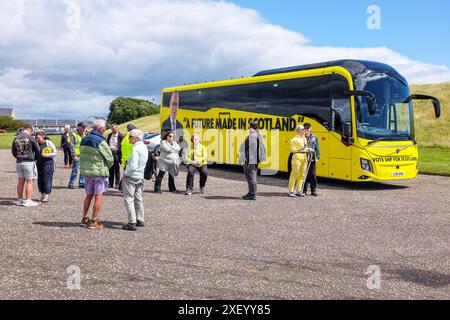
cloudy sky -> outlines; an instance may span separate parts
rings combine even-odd
[[[297,12],[290,10],[291,1],[287,0],[285,7],[278,5],[284,1],[257,2],[248,0],[224,1],[192,0],[126,0],[1,0],[0,5],[0,107],[15,107],[18,117],[61,118],[86,118],[92,116],[106,116],[110,102],[117,96],[128,96],[159,100],[161,90],[168,86],[251,75],[263,69],[288,66],[346,58],[374,60],[388,63],[396,68],[413,84],[450,82],[450,69],[445,59],[433,53],[433,46],[428,57],[425,51],[414,51],[406,28],[404,35],[405,47],[393,41],[394,36],[385,36],[386,44],[381,40],[389,25],[381,24],[381,30],[367,30],[366,21],[370,15],[366,14],[367,4],[360,10],[361,14],[350,17],[365,31],[341,32],[339,28],[349,27],[345,23],[320,20],[293,20]],[[309,17],[322,14],[318,1],[317,7],[307,7]],[[374,39],[363,36],[360,41],[354,40],[359,32],[372,32]],[[312,32],[314,21],[321,32]],[[425,46],[419,40],[415,46]],[[278,10],[269,10],[271,5]],[[403,25],[397,17],[397,24]],[[284,25],[282,15],[286,16]]]

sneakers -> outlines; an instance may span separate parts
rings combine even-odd
[[[103,226],[103,224],[98,220],[93,220],[88,223],[87,227],[92,230],[98,230],[102,228]]]
[[[145,227],[145,223],[142,221],[137,221],[136,226],[139,227]]]
[[[129,224],[123,225],[122,229],[124,230],[131,231],[136,231],[137,229],[136,224],[131,223],[127,223]]]
[[[200,188],[200,194],[205,194],[205,192],[204,188]]]
[[[22,206],[27,207],[34,207],[39,206],[39,203],[35,202],[32,200],[25,200],[24,202],[23,200]]]
[[[79,185],[79,189],[84,189],[85,187],[83,184],[81,185]]]
[[[312,190],[311,195],[317,197],[318,195],[319,194],[315,191],[313,191]]]
[[[65,164],[64,169],[68,169],[69,167],[70,166],[66,165]]]
[[[81,224],[85,226],[87,226],[90,222],[90,221],[89,217],[83,217],[81,221]]]
[[[305,197],[305,193],[299,191],[299,193],[298,191],[296,195],[300,197]]]
[[[188,188],[185,193],[185,195],[192,195],[192,190]]]
[[[288,195],[290,197],[295,198],[296,196],[297,195],[293,192],[289,192]]]
[[[17,206],[22,206],[24,201],[23,199],[19,199],[17,200],[13,203]]]
[[[49,195],[47,194],[45,194],[41,200],[42,203],[48,203],[49,201]]]
[[[69,189],[73,190],[74,188],[74,186],[72,185],[68,185],[68,189]]]
[[[242,197],[243,200],[256,200],[256,195],[253,195],[249,194],[247,195]]]

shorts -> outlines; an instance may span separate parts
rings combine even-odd
[[[16,164],[16,169],[17,175],[19,179],[33,180],[37,180],[38,176],[37,170],[37,166],[35,162],[22,162]]]
[[[85,191],[87,195],[101,195],[108,190],[109,182],[109,178],[107,177],[85,177]]]

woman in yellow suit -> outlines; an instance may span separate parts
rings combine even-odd
[[[291,140],[291,144],[292,162],[292,170],[290,175],[289,184],[289,196],[294,197],[298,196],[303,197],[305,196],[302,189],[305,178],[307,173],[305,172],[307,164],[307,153],[309,148],[307,146],[307,140],[305,135],[304,128],[301,124],[295,129],[298,135]]]

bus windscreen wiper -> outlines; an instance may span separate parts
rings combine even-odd
[[[391,141],[397,137],[404,136],[406,137],[414,143],[415,146],[417,144],[416,140],[412,137],[412,135],[405,133],[402,134],[399,134],[394,136],[388,137],[382,137],[371,141],[366,145],[368,146],[380,141]]]
[[[392,141],[392,137],[380,137],[382,138],[378,138],[369,142],[367,145],[368,146],[380,141]]]
[[[404,136],[406,137],[414,143],[414,145],[417,145],[417,142],[411,134],[405,133],[401,133],[403,134],[399,134],[396,136]]]

